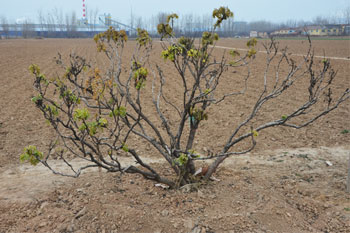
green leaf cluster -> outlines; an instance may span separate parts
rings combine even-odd
[[[210,89],[206,89],[204,92],[204,94],[208,95],[212,90]]]
[[[102,42],[98,42],[97,45],[97,51],[99,52],[103,52],[101,51],[106,52],[106,47],[104,43]]]
[[[29,147],[24,148],[24,153],[20,155],[20,161],[23,162],[28,161],[33,165],[37,165],[43,158],[43,153],[39,151],[38,151],[36,147],[32,145],[27,146]]]
[[[174,13],[167,16],[167,23],[171,23],[169,22],[176,18],[177,19],[180,17],[176,14]]]
[[[189,49],[191,50],[187,51],[187,56],[196,60],[198,59],[202,62],[204,63],[208,61],[209,56],[207,52],[205,51],[207,50],[202,51],[204,50],[193,49]]]
[[[69,78],[71,75],[72,67],[67,67],[65,72],[63,76],[63,78]]]
[[[201,109],[191,107],[189,113],[190,116],[194,118],[197,122],[199,122],[203,120],[207,120],[208,118],[208,114],[206,113]]]
[[[119,116],[123,118],[125,117],[127,112],[126,113],[126,108],[122,106],[117,108],[116,108],[108,115],[111,117],[115,116]]]
[[[147,69],[143,67],[141,67],[137,68],[134,72],[134,76],[135,84],[136,89],[139,90],[143,87],[145,86],[145,82],[148,75],[148,71]]]
[[[98,126],[99,126],[98,122],[94,121],[90,122],[87,123],[88,129],[88,131],[91,136],[95,135],[97,132]]]
[[[157,32],[161,35],[161,39],[171,37],[174,35],[173,30],[173,29],[169,23],[171,22],[169,21],[173,22],[173,20],[178,18],[178,15],[176,14],[172,14],[167,16],[167,22],[166,24],[162,23],[158,24],[157,28]]]
[[[160,23],[162,24],[158,24],[157,29],[158,34],[162,35],[161,36],[161,39],[171,37],[173,36],[173,31],[172,27],[167,23],[167,24]]]
[[[187,164],[188,160],[188,156],[186,154],[182,153],[181,153],[179,157],[174,160],[179,166],[183,166]]]
[[[74,93],[73,94],[71,90],[65,90],[65,89],[62,85],[62,88],[60,88],[60,94],[59,98],[61,99],[63,98],[65,100],[68,105],[72,105],[73,103],[80,104],[80,98],[78,98]]]
[[[58,109],[56,105],[46,105],[45,108],[45,110],[51,113],[52,115],[57,116],[59,115],[59,113]]]
[[[38,65],[34,64],[33,64],[29,66],[29,70],[32,74],[37,75],[41,74],[40,73],[40,69]]]
[[[87,120],[89,118],[90,114],[88,110],[89,109],[83,108],[81,109],[75,109],[73,115],[74,120]]]
[[[228,7],[221,7],[218,9],[214,9],[213,14],[212,12],[212,17],[217,19],[216,23],[214,24],[214,28],[219,27],[221,26],[222,21],[227,20],[229,18],[234,16],[233,11],[232,13]]]
[[[98,129],[104,130],[101,128],[104,128],[108,126],[108,122],[107,119],[103,118],[101,118],[97,121],[95,121],[84,123],[79,127],[80,132],[81,131],[85,131],[84,130],[88,129],[88,134],[92,136],[96,134]]]
[[[203,32],[202,37],[202,38],[201,42],[203,47],[210,45],[213,45],[214,41],[220,40],[219,39],[219,37],[217,33],[205,32]]]
[[[161,55],[164,60],[166,60],[168,59],[173,62],[175,61],[175,56],[181,55],[183,53],[184,49],[181,47],[177,45],[171,45],[173,46],[169,46],[168,49],[164,50],[163,50]]]
[[[38,76],[37,74],[36,81],[38,83],[45,83],[43,84],[47,85],[49,84],[48,80],[47,80],[45,75],[41,74],[39,74]]]
[[[255,47],[257,44],[257,39],[255,38],[253,38],[247,41],[247,46],[249,49],[247,55],[250,58],[254,56],[257,52],[255,49]]]
[[[252,130],[251,132],[254,137],[256,137],[260,134],[255,130]]]
[[[252,48],[248,51],[247,55],[249,58],[253,57],[257,52],[254,48]]]
[[[42,103],[43,98],[42,95],[38,94],[40,95],[34,96],[31,100],[32,102],[38,105],[41,105]]]
[[[149,37],[149,32],[148,34],[147,30],[142,30],[144,29],[137,28],[137,36],[136,40],[140,46],[141,48],[141,46],[145,46],[151,42],[152,41],[150,35]]]
[[[248,46],[246,47],[252,48],[250,47],[255,47],[257,44],[257,39],[255,38],[251,38],[251,39],[247,41],[246,45]]]
[[[102,40],[100,39],[105,39],[108,41],[106,42],[114,41],[115,43],[120,42],[125,42],[129,39],[128,38],[127,34],[125,30],[116,31],[113,27],[108,27],[110,28],[106,31],[95,35],[94,37],[94,41],[97,43]]]
[[[325,64],[329,63],[329,59],[325,58],[322,60],[323,65],[324,64]]]
[[[350,130],[345,129],[341,131],[341,134],[346,134],[350,133]]]
[[[45,85],[49,85],[47,84],[49,83],[45,75],[40,73],[40,69],[38,65],[34,64],[33,64],[29,66],[29,71],[36,76],[36,78],[35,83],[40,84],[40,83],[44,83]]]
[[[232,57],[240,56],[240,53],[236,50],[232,50],[229,52]]]
[[[94,135],[97,133],[97,129],[99,125],[98,126],[98,122],[94,121],[90,122],[87,122],[85,125],[85,123],[80,126],[79,129],[79,130],[84,131],[86,129],[88,129],[89,135],[93,136]]]
[[[123,143],[122,146],[122,150],[126,152],[130,151],[129,150],[128,146],[126,145],[128,144]]]
[[[117,45],[121,44],[123,45],[127,42],[128,38],[126,31],[124,30],[116,31],[113,27],[109,27],[109,29],[105,32],[97,34],[94,36],[94,40],[97,45],[97,48],[98,52],[104,51],[105,52],[106,51],[106,47],[104,43],[105,39],[109,44],[112,40]]]
[[[187,56],[195,58],[198,58],[199,52],[197,49],[190,49],[189,51],[188,49]]]
[[[188,51],[193,48],[193,40],[190,38],[182,36],[182,38],[181,36],[178,40],[178,44],[186,50],[184,51]]]
[[[103,118],[100,118],[98,122],[98,125],[101,127],[107,127],[108,126],[108,122],[107,119]]]
[[[137,79],[141,79],[139,78],[145,79],[146,79],[146,78],[148,74],[148,70],[146,68],[142,67],[141,67],[135,71],[134,74],[134,78]]]

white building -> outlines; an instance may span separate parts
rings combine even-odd
[[[251,38],[256,37],[258,37],[258,32],[256,31],[250,31],[250,36]]]

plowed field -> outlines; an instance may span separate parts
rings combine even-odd
[[[41,165],[34,167],[19,162],[19,156],[26,145],[35,145],[44,151],[54,134],[30,99],[34,95],[33,78],[28,71],[29,64],[38,64],[47,76],[61,72],[53,60],[59,51],[65,57],[74,52],[87,58],[94,67],[107,67],[107,61],[102,55],[97,53],[94,42],[89,39],[17,39],[13,40],[0,40],[0,232],[231,232],[350,232],[350,194],[346,192],[347,161],[350,155],[350,115],[350,100],[337,109],[308,127],[298,130],[287,128],[271,128],[259,134],[255,150],[251,153],[230,158],[218,170],[215,175],[219,180],[189,192],[185,190],[163,190],[138,176],[128,175],[121,176],[92,170],[74,180],[53,175]],[[262,86],[266,57],[265,53],[259,51],[253,64],[246,95],[231,98],[208,111],[209,120],[204,122],[198,133],[195,148],[202,153],[219,150],[232,130],[250,111]],[[332,64],[337,73],[333,92],[335,96],[350,86],[350,41],[313,40],[315,55],[330,57]],[[300,82],[282,98],[266,104],[257,118],[257,123],[266,119],[273,119],[291,111],[307,97],[307,80]],[[169,90],[166,94],[167,98],[175,102],[181,90],[171,63],[160,58],[161,48],[159,42],[154,41],[154,50],[150,58],[151,64],[159,63],[165,74]],[[239,89],[244,86],[242,79],[246,69],[239,69],[234,73],[226,73],[219,86],[223,91],[232,87]],[[279,47],[288,47],[291,55],[298,62],[307,49],[307,41],[282,40]],[[213,53],[218,57],[228,48],[245,49],[245,40],[223,39]],[[146,146],[141,145],[140,149],[151,163],[158,164],[160,171],[170,169]],[[136,42],[130,41],[125,50],[125,57],[128,65]],[[146,84],[144,95],[149,97],[151,85]],[[258,42],[258,50],[262,51],[264,40]],[[321,58],[316,57],[316,62],[320,63]],[[150,109],[153,104],[148,100]]]

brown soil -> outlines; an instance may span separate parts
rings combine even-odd
[[[96,66],[105,66],[104,59],[97,53],[92,40],[0,40],[0,220],[0,232],[230,232],[350,232],[350,195],[346,193],[346,173],[350,147],[350,133],[340,133],[345,129],[350,130],[350,101],[309,127],[299,130],[275,128],[260,133],[257,147],[253,153],[228,159],[215,175],[220,181],[179,190],[164,190],[136,175],[119,175],[90,170],[77,179],[56,176],[40,165],[35,167],[19,163],[19,156],[26,145],[33,144],[44,150],[53,134],[30,100],[33,94],[32,78],[28,72],[28,66],[33,63],[38,64],[47,75],[54,75],[58,70],[52,59],[59,52],[64,56],[73,51],[86,57]],[[248,113],[257,91],[261,86],[261,74],[264,68],[264,54],[258,54],[254,64],[248,92],[244,97],[230,98],[227,102],[209,110],[209,120],[203,123],[198,139],[195,143],[196,150],[202,152],[218,150],[229,134],[225,129],[233,129]],[[271,102],[263,110],[264,114],[258,115],[257,124],[267,118],[273,119],[291,111],[303,98],[307,83],[301,82],[280,102]],[[315,53],[322,56],[325,49],[327,56],[350,57],[350,41],[314,41]],[[334,60],[332,64],[338,72],[334,93],[338,94],[349,86],[350,60]],[[162,63],[169,80],[167,84],[172,87],[174,92],[169,92],[167,97],[176,101],[177,84],[173,80],[171,64],[160,59],[160,45],[156,42],[152,62]],[[169,167],[164,163],[146,147],[140,145],[140,151],[145,151],[148,160],[166,174]],[[281,45],[287,43],[293,53],[303,53],[305,44],[298,41],[282,41]],[[227,40],[220,41],[221,46],[244,48],[245,40]],[[220,87],[224,89],[233,86],[228,75]],[[134,42],[130,42],[126,56],[130,57]],[[53,165],[60,166],[59,161],[53,161]],[[151,92],[145,87],[145,96]],[[241,74],[245,70],[238,70],[236,74]],[[228,106],[235,111],[227,111]],[[331,161],[332,167],[326,164]],[[239,80],[235,84],[240,87]],[[218,49],[218,54],[224,50]]]

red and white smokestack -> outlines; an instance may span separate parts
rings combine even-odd
[[[83,19],[86,19],[86,9],[85,0],[83,0]]]

